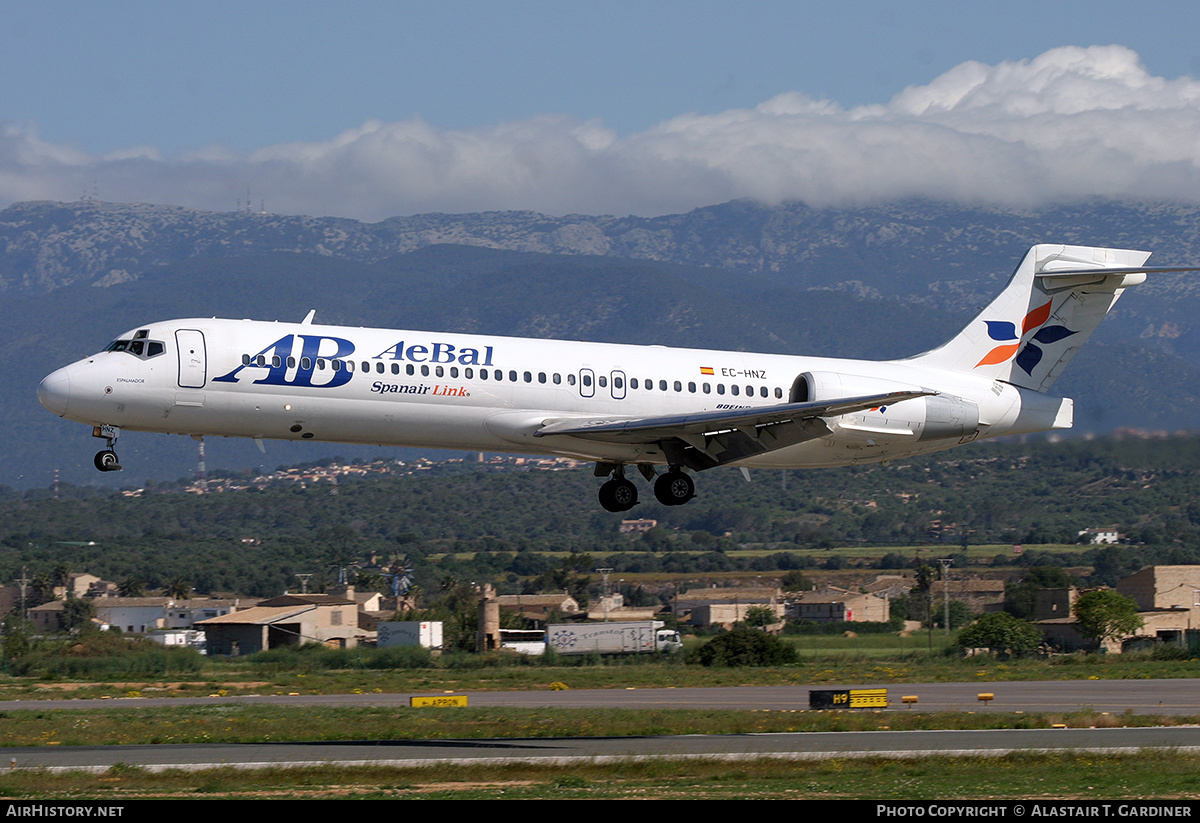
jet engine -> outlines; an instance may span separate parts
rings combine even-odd
[[[904,401],[896,406],[895,414],[909,425],[919,440],[952,439],[958,440],[974,434],[979,429],[980,415],[979,408],[975,403],[953,395],[939,393]],[[925,388],[882,378],[829,372],[804,372],[794,380],[789,395],[789,402],[819,402],[900,391],[930,391]]]

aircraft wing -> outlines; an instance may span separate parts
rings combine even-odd
[[[913,398],[935,394],[931,391],[897,391],[888,393],[824,401],[782,404],[765,407],[698,412],[687,414],[632,418],[576,418],[547,421],[533,436],[568,435],[601,442],[658,444],[672,463],[699,470],[723,465],[827,435],[831,431],[822,419],[892,404]]]

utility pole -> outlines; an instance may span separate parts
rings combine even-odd
[[[942,570],[943,595],[944,605],[944,634],[949,635],[950,631],[948,581],[949,569],[953,562],[952,559],[945,558],[938,560]]]
[[[611,568],[598,568],[594,571],[602,575],[602,599],[604,614],[604,622],[608,622],[608,610],[610,594],[609,585],[609,574],[614,570]]]

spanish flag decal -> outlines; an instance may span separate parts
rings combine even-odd
[[[700,367],[700,375],[714,375],[714,369],[711,367]]]

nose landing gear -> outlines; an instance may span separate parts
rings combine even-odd
[[[107,448],[97,453],[94,459],[94,464],[97,470],[104,472],[117,471],[122,469],[117,455],[113,449],[120,433],[120,429],[116,426],[103,425],[93,427],[93,437],[106,439]]]

